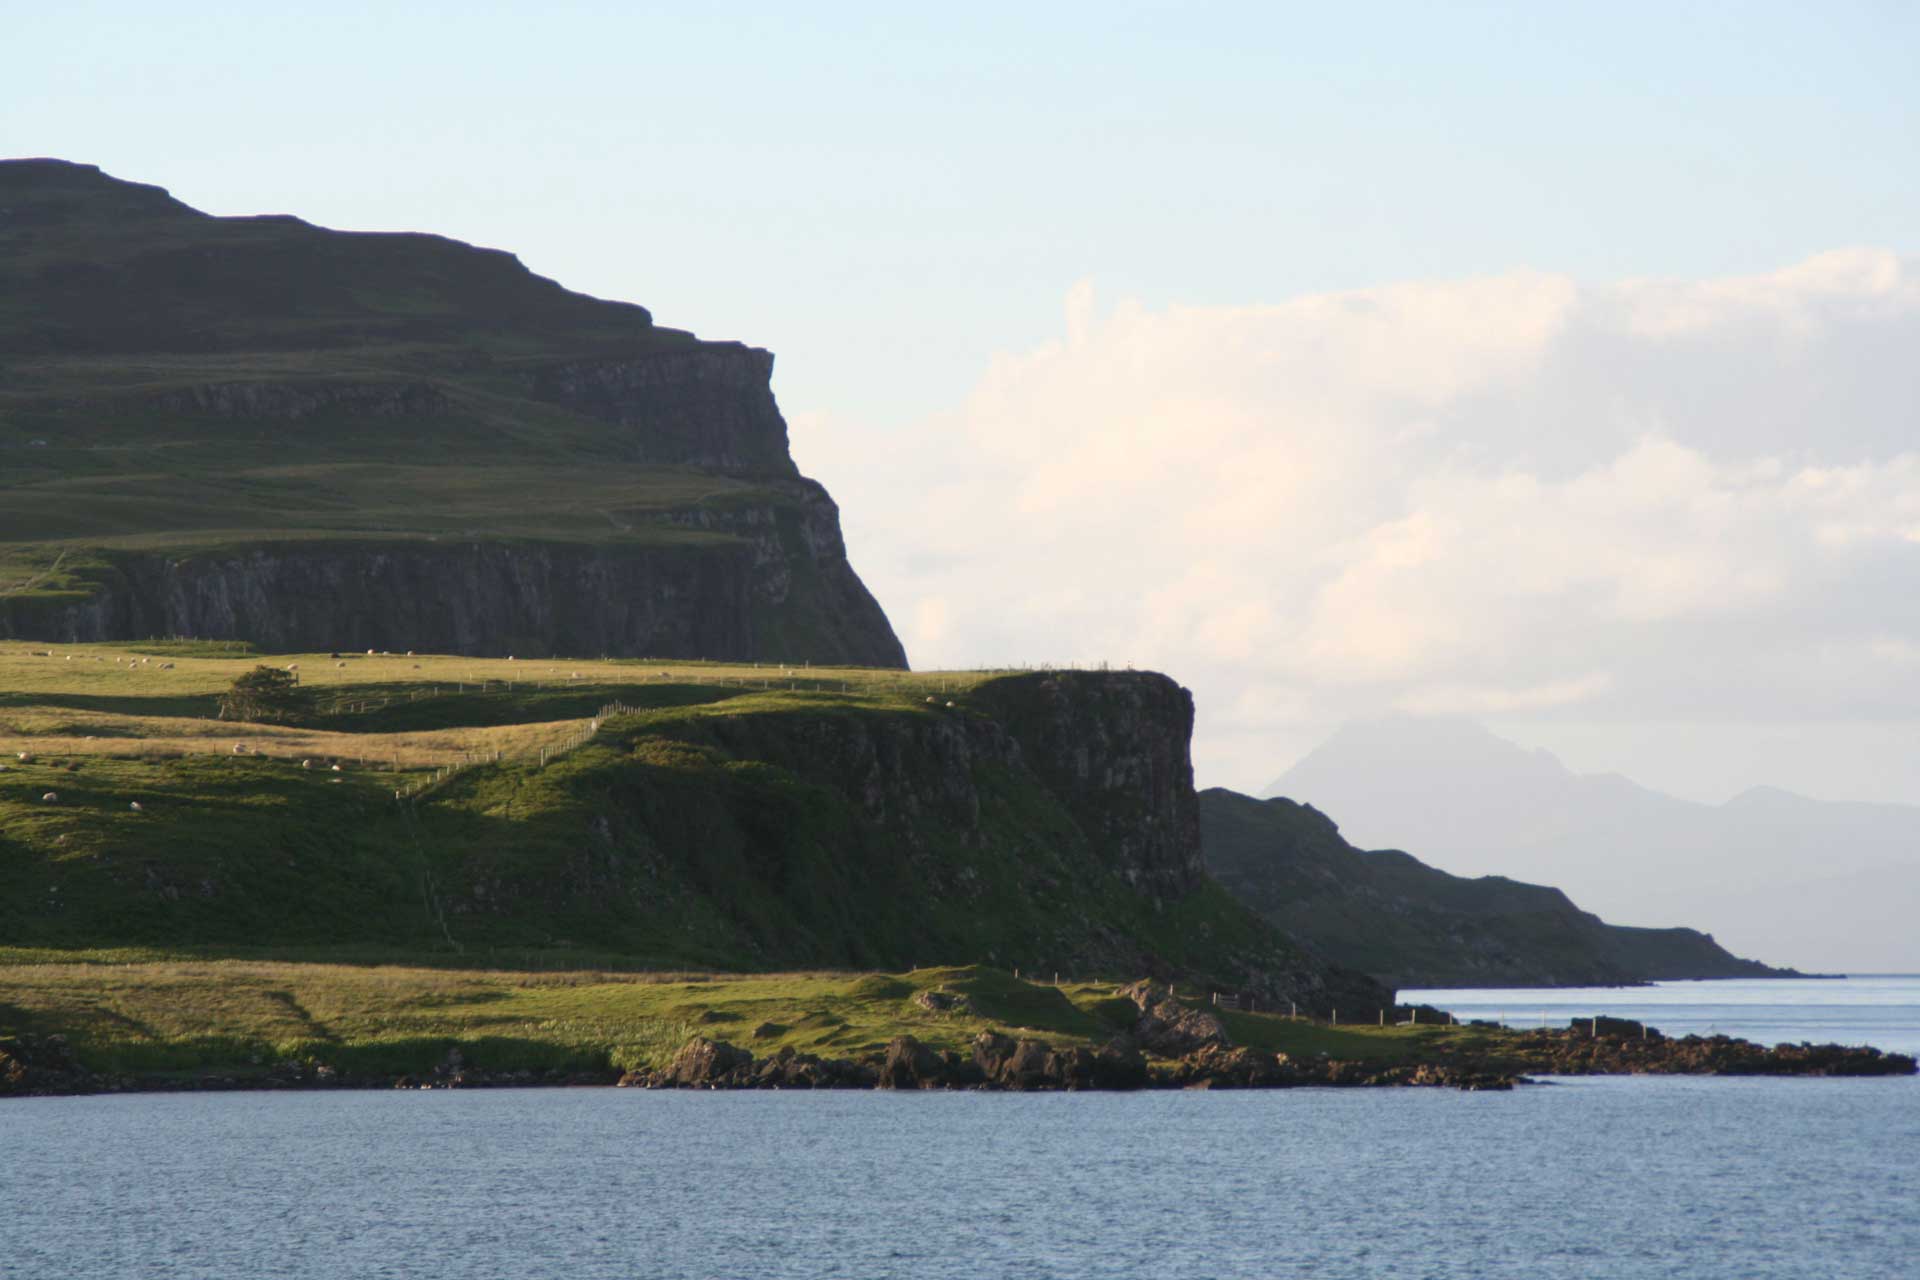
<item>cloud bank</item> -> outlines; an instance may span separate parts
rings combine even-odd
[[[1719,280],[1639,280],[1592,286],[1540,272],[1386,287],[1236,307],[1101,305],[1087,283],[1068,296],[1061,339],[997,359],[962,406],[919,429],[881,465],[820,423],[806,460],[831,483],[852,517],[857,565],[890,610],[916,667],[1104,661],[1162,668],[1194,688],[1202,710],[1196,757],[1204,779],[1253,788],[1343,718],[1392,711],[1708,722],[1920,719],[1920,270],[1888,251],[1831,252],[1769,275]]]

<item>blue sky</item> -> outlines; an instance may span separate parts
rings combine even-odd
[[[1914,85],[1920,10],[1908,5],[1159,5],[811,6],[479,5],[169,5],[9,5],[7,86],[0,90],[0,151],[86,159],[220,213],[288,211],[337,227],[429,229],[504,248],[575,287],[644,302],[666,322],[775,348],[787,401],[896,425],[964,392],[991,353],[1051,334],[1065,290],[1081,277],[1153,304],[1266,302],[1299,293],[1533,267],[1589,278],[1763,271],[1837,245],[1898,243],[1920,219],[1920,110]]]
[[[430,230],[509,251],[575,289],[645,303],[661,322],[772,348],[798,460],[842,501],[853,555],[921,664],[1092,657],[1164,667],[1201,695],[1201,780],[1257,787],[1346,716],[1412,709],[1473,714],[1570,759],[1712,800],[1758,782],[1882,800],[1920,795],[1920,664],[1911,615],[1920,493],[1910,449],[1920,187],[1920,9],[1905,4],[1217,5],[732,6],[339,4],[307,8],[8,3],[0,153],[87,160],[216,213],[290,212],[336,228]],[[1186,474],[1187,446],[1224,458],[1218,470]],[[1687,665],[1715,645],[1738,647],[1740,661]],[[1556,577],[1535,553],[1583,564]]]

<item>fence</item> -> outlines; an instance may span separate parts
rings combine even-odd
[[[555,743],[541,744],[510,757],[501,751],[464,753],[463,759],[435,769],[431,774],[395,789],[395,801],[417,800],[428,795],[463,771],[479,764],[498,764],[510,759],[536,762],[540,768],[593,740],[606,720],[616,715],[634,713],[638,708],[616,701],[602,706],[584,727]]]

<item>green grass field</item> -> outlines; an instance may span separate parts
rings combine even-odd
[[[599,970],[556,972],[252,961],[90,960],[0,950],[0,1021],[19,1031],[60,1031],[95,1070],[134,1074],[262,1071],[281,1061],[321,1061],[357,1076],[418,1071],[458,1048],[469,1063],[515,1069],[619,1070],[660,1066],[694,1034],[731,1041],[764,1056],[785,1047],[826,1057],[851,1057],[880,1049],[893,1037],[907,1033],[936,1048],[961,1050],[983,1029],[1044,1039],[1058,1046],[1097,1046],[1133,1024],[1132,1003],[1114,998],[1112,982],[1031,983],[985,967],[934,968],[899,973],[645,974]],[[1234,1042],[1271,1052],[1385,1063],[1419,1058],[1443,1043],[1466,1043],[1485,1034],[1456,1028],[1342,1028],[1273,1014],[1225,1014]],[[931,1013],[912,998],[929,989],[966,995],[971,1013]]]
[[[258,654],[232,643],[158,642],[105,645],[0,644],[0,1030],[62,1031],[104,1070],[236,1069],[323,1052],[343,1070],[419,1069],[425,1048],[447,1044],[527,1068],[633,1065],[683,1041],[688,1026],[760,1033],[752,1046],[850,1055],[906,1030],[954,1048],[988,1025],[1081,1043],[1112,1034],[1111,989],[1144,971],[1087,960],[1120,949],[1205,966],[1276,945],[1259,923],[1210,885],[1169,906],[1142,899],[1093,852],[1059,797],[1004,761],[944,775],[939,745],[1017,704],[1000,673],[729,665],[643,660],[520,661],[419,654]],[[299,725],[237,724],[214,719],[220,692],[259,662],[296,668],[313,710]],[[857,798],[871,783],[841,776],[870,742],[888,744],[901,816],[880,822]],[[941,1020],[905,1003],[917,989],[942,983],[976,998],[977,1018]],[[1013,981],[992,957],[1070,975],[1063,989]],[[942,812],[940,797],[961,781],[977,795],[975,814]],[[882,980],[845,971],[945,964]],[[696,969],[713,975],[694,984],[664,976]],[[1254,1022],[1258,1036],[1301,1035]],[[844,971],[747,976],[810,967]]]

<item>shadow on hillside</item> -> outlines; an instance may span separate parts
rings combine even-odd
[[[121,715],[208,718],[217,711],[220,697],[216,694],[158,696],[148,695],[101,695],[52,692],[0,692],[0,708],[13,707],[51,708]]]

